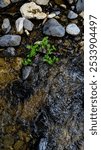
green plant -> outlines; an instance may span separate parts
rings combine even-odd
[[[42,41],[38,41],[33,45],[28,45],[27,48],[31,50],[30,51],[26,58],[26,59],[23,60],[23,65],[27,65],[32,64],[32,61],[34,57],[37,57],[35,56],[41,52],[45,51],[45,53],[43,57],[43,61],[46,62],[51,65],[59,61],[59,58],[54,55],[54,51],[56,51],[56,50],[55,46],[50,44],[48,38],[49,37],[44,37]]]

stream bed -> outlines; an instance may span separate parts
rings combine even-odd
[[[0,3],[0,150],[84,150],[83,145],[84,139],[83,135],[84,125],[84,92],[83,94],[84,86],[84,47],[83,42],[84,38],[83,15],[83,5],[81,0],[49,0],[51,1],[44,0],[40,1],[22,0],[13,1],[1,0]],[[34,45],[35,42],[40,41],[47,36],[50,43],[56,47],[56,56],[59,56],[59,61],[51,65],[43,61],[43,57],[44,53],[48,53],[43,51],[37,55],[37,57],[32,59],[32,63],[27,65],[23,65],[23,61],[29,53],[29,49],[26,48],[27,45]],[[35,2],[38,6],[42,7],[42,11],[48,16],[44,19],[32,18],[27,18],[28,24],[23,26],[24,30],[19,33],[16,27],[16,20],[22,17],[20,10],[21,6],[25,4],[26,3]],[[10,24],[6,29],[7,24],[3,26],[3,22],[5,18],[9,20]],[[20,36],[21,40],[17,37],[12,37],[12,35]],[[48,23],[49,19],[53,26]],[[21,29],[21,24],[17,26]],[[6,35],[11,35],[8,37],[3,37]],[[30,26],[32,29],[30,32]],[[51,16],[53,18],[48,18]],[[49,14],[53,14],[49,16]]]

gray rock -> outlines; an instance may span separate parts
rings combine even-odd
[[[55,19],[49,19],[45,24],[43,28],[43,33],[46,35],[58,37],[63,37],[65,34],[65,30],[63,26]]]
[[[83,11],[84,9],[84,0],[78,0],[78,2],[76,4],[76,9],[78,13],[79,11],[79,13]]]
[[[17,35],[5,35],[1,37],[0,38],[0,46],[2,47],[15,46],[19,46],[21,41],[21,36]]]
[[[68,25],[67,24],[66,31],[67,33],[71,35],[75,35],[74,36],[79,34],[80,33],[80,29],[79,28],[76,24],[72,23]]]
[[[68,17],[70,19],[74,19],[78,17],[78,14],[74,13],[76,12],[70,11],[69,10]]]
[[[23,24],[25,29],[29,31],[32,31],[34,26],[34,25],[30,20],[26,19],[24,20],[24,24]]]
[[[31,66],[26,66],[22,68],[22,79],[25,80],[28,78],[31,72],[32,68]]]
[[[0,0],[0,8],[3,8],[7,6],[11,3],[10,0]]]
[[[8,47],[7,49],[3,51],[4,56],[9,57],[11,56],[15,56],[16,55],[16,51],[14,47]]]
[[[40,141],[39,146],[39,150],[46,150],[48,142],[47,143],[47,138],[42,138]]]
[[[8,33],[11,29],[11,27],[10,22],[8,18],[6,18],[3,20],[2,29],[5,33]]]

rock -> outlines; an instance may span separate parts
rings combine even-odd
[[[67,24],[66,31],[67,33],[71,35],[75,35],[74,36],[79,34],[80,33],[80,29],[79,28],[76,24],[72,23],[68,25]]]
[[[34,25],[30,20],[26,19],[24,20],[24,24],[23,24],[25,29],[29,31],[32,31],[34,26]]]
[[[3,51],[3,53],[6,57],[15,56],[16,55],[16,51],[14,47],[8,47],[7,49]]]
[[[26,30],[31,31],[32,31],[32,30],[34,26],[34,24],[29,20],[23,17],[21,17],[17,19],[15,23],[17,32],[20,34],[23,34],[23,28]]]
[[[23,17],[21,17],[17,19],[15,23],[17,32],[20,34],[24,33],[23,32],[24,20],[26,19]]]
[[[6,18],[3,20],[2,29],[5,33],[8,33],[10,31],[11,27],[10,22],[8,18]]]
[[[54,18],[56,15],[56,13],[52,13],[48,15],[48,18]]]
[[[76,9],[78,13],[79,11],[79,13],[83,11],[84,9],[84,0],[78,0],[76,4]]]
[[[74,19],[78,17],[78,14],[74,13],[76,12],[70,11],[69,10],[68,17],[70,19]]]
[[[48,145],[47,138],[42,138],[40,141],[39,146],[39,150],[46,150],[47,148],[47,143]]]
[[[28,78],[32,69],[32,67],[30,66],[26,66],[22,68],[22,79],[25,80]]]
[[[61,37],[63,37],[65,34],[65,30],[63,26],[55,19],[49,19],[45,24],[43,28],[43,33],[50,36]]]
[[[7,6],[11,3],[10,0],[0,0],[0,8],[3,8]]]
[[[36,4],[37,3],[39,5],[47,5],[49,2],[49,0],[34,0]]]
[[[15,46],[19,46],[21,41],[21,36],[17,35],[5,35],[1,37],[0,38],[0,46],[2,47]]]
[[[47,15],[46,14],[42,12],[42,8],[34,3],[35,2],[31,2],[29,3],[25,3],[25,4],[21,6],[20,11],[23,17],[24,17],[28,19],[34,18],[39,19],[45,19]]]

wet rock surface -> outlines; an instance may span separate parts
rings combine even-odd
[[[83,85],[83,57],[84,42],[83,23],[83,11],[75,9],[79,3],[75,0],[69,0],[65,1],[61,0],[49,1],[47,0],[37,1],[36,5],[41,6],[41,13],[44,13],[46,16],[42,19],[33,18],[29,19],[25,18],[20,22],[19,18],[23,19],[23,16],[20,11],[23,5],[33,1],[28,1],[12,0],[5,4],[3,0],[0,3],[0,27],[2,27],[3,21],[6,17],[9,19],[11,27],[10,32],[6,34],[2,28],[0,28],[0,150],[83,150],[83,125],[84,115],[83,108],[84,110]],[[23,64],[23,60],[29,55],[30,49],[26,48],[28,45],[32,45],[36,42],[40,43],[40,41],[46,36],[48,36],[50,44],[55,46],[56,48],[54,55],[59,58],[58,62],[51,65],[43,61],[43,55],[48,51],[44,48],[40,51],[36,57],[32,59],[32,64],[26,65]],[[75,24],[78,29],[79,27],[79,32],[78,34],[74,27],[70,28],[69,34],[66,29],[69,24]],[[79,16],[74,18],[68,17],[69,10],[74,12]],[[3,10],[6,9],[6,12]],[[28,20],[25,22],[23,21]]]

